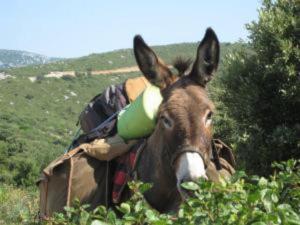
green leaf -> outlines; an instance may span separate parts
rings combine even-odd
[[[165,225],[170,224],[166,221],[162,220],[157,220],[159,221],[155,221],[151,222],[154,224],[152,225]]]
[[[141,184],[141,185],[139,189],[141,192],[142,193],[146,192],[148,190],[152,187],[152,184],[148,183],[145,183]]]
[[[107,217],[110,223],[115,224],[117,219],[116,215],[113,211],[109,211]]]
[[[80,219],[79,223],[80,225],[84,225],[87,224],[90,217],[90,214],[86,211],[82,211],[80,214]]]
[[[263,177],[261,178],[260,179],[258,183],[259,186],[261,187],[265,187],[268,183],[268,181]]]
[[[248,196],[248,198],[249,202],[253,203],[259,200],[261,196],[259,192],[253,192],[255,193],[250,193]]]
[[[182,183],[181,186],[185,189],[194,191],[199,189],[199,187],[196,183],[192,182],[184,182],[186,183]]]
[[[272,193],[270,189],[264,189],[260,191],[261,197],[261,199],[265,208],[267,212],[271,212],[272,206],[272,199],[271,197]]]
[[[178,217],[181,218],[185,217],[184,216],[184,210],[183,209],[179,209],[178,213]]]
[[[138,201],[135,206],[135,208],[134,206],[135,212],[140,212],[141,211],[143,206],[143,202],[142,201]]]
[[[235,182],[240,179],[243,178],[247,177],[246,173],[243,171],[237,171],[237,172],[233,174],[233,176],[229,179],[233,182]]]
[[[124,212],[122,213],[127,214],[131,212],[131,209],[129,204],[127,203],[121,203],[120,208],[119,208],[121,212]]]
[[[92,225],[110,225],[108,223],[98,220],[93,220],[91,224]]]
[[[272,201],[275,203],[279,202],[278,201],[278,196],[274,193],[272,193],[271,196]]]
[[[94,210],[94,214],[98,214],[97,213],[101,215],[101,216],[105,216],[107,214],[107,210],[105,206],[99,206]]]
[[[155,214],[153,210],[147,210],[145,214],[146,214],[146,216],[150,221],[154,221],[157,220],[157,216]]]
[[[136,217],[129,215],[124,215],[122,219],[122,220],[126,220],[128,222],[134,222],[138,219]]]
[[[255,223],[251,223],[251,225],[268,225],[266,223],[262,222],[253,222]]]

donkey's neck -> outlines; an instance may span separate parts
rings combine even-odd
[[[137,167],[138,177],[143,183],[152,183],[152,188],[145,193],[145,197],[149,204],[161,212],[172,211],[176,209],[180,201],[180,196],[177,190],[176,184],[176,180],[175,175],[171,173],[170,164],[168,158],[165,159],[163,152],[169,152],[163,150],[167,147],[162,144],[161,139],[154,136],[152,136],[147,140],[147,144],[140,157],[139,162]]]

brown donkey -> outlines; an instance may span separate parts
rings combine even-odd
[[[205,87],[212,77],[218,66],[219,58],[219,42],[213,30],[209,28],[206,33],[197,50],[196,60],[188,72],[189,62],[177,61],[175,66],[179,72],[179,76],[174,74],[155,54],[146,44],[140,36],[136,36],[134,40],[134,51],[137,63],[144,76],[153,84],[160,88],[163,99],[158,112],[156,128],[152,134],[146,141],[145,147],[140,151],[135,170],[138,179],[145,182],[154,184],[145,194],[145,198],[153,207],[161,212],[176,211],[185,194],[181,187],[181,183],[187,181],[194,181],[201,177],[215,181],[223,171],[217,170],[211,160],[217,158],[212,147],[212,118],[214,107],[207,95]],[[100,205],[113,206],[111,195],[115,165],[114,160],[110,163],[103,161],[99,161],[81,151],[79,147],[52,162],[44,171],[39,184],[41,192],[40,211],[40,218],[44,219],[50,216],[55,212],[62,212],[65,205],[69,205],[74,198],[78,197],[83,204],[91,204],[91,209]],[[128,192],[121,197],[124,201],[128,196]],[[73,166],[74,162],[78,166]]]
[[[206,169],[210,162],[212,155],[212,117],[214,109],[214,105],[209,99],[205,89],[206,85],[211,79],[218,66],[219,58],[219,42],[215,33],[211,28],[208,28],[203,39],[198,47],[196,58],[190,72],[181,76],[174,75],[170,69],[160,60],[149,46],[144,41],[141,36],[134,37],[134,52],[139,68],[147,79],[154,85],[158,86],[161,90],[163,101],[159,109],[156,128],[147,141],[147,145],[140,155],[136,170],[138,178],[141,181],[153,184],[152,188],[145,193],[146,200],[155,208],[161,212],[176,210],[181,201],[184,194],[180,184],[187,181],[194,181],[202,177],[207,179]]]

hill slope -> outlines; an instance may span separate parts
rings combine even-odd
[[[51,62],[58,60],[58,58],[53,58],[38,54],[25,51],[9,50],[4,49],[0,49],[0,69],[7,68],[26,66],[34,64],[43,64]]]
[[[53,71],[70,71],[83,72],[99,70],[108,70],[115,69],[123,67],[127,67],[136,66],[136,64],[133,53],[132,49],[123,49],[110,52],[98,54],[92,54],[87,56],[59,61],[43,65],[35,65],[22,68],[14,68],[7,71],[10,74],[20,76],[39,76],[47,74]],[[180,44],[175,44],[160,46],[154,46],[153,49],[165,62],[169,64],[173,61],[175,56],[176,57],[180,56],[194,59],[198,43],[182,43]],[[229,43],[221,43],[221,57],[227,53],[231,49],[235,48],[241,45],[240,43],[231,44]]]

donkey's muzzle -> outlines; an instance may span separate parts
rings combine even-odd
[[[175,168],[176,172],[177,184],[179,185],[184,182],[195,181],[197,181],[200,177],[207,179],[205,165],[204,161],[202,157],[198,152],[192,151],[186,151],[181,153],[176,160],[176,164]]]

